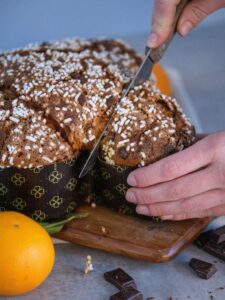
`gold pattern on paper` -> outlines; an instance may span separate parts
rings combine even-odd
[[[110,190],[106,189],[104,189],[102,193],[104,197],[108,200],[113,200],[114,199],[114,195],[112,194]]]
[[[64,199],[61,197],[57,195],[54,196],[50,199],[49,204],[51,207],[56,208],[60,207],[60,206],[63,202]]]
[[[39,186],[34,186],[34,187],[31,191],[31,195],[35,196],[34,197],[38,199],[42,197],[45,193],[45,189],[43,187]]]
[[[12,202],[13,206],[17,209],[19,210],[23,210],[26,206],[27,205],[25,200],[24,200],[20,197],[16,197]]]
[[[11,181],[17,186],[22,186],[25,182],[26,181],[25,177],[20,174],[21,173],[16,173],[11,177]]]
[[[45,220],[47,216],[45,213],[40,210],[35,210],[33,214],[32,213],[32,218],[38,222],[41,222]]]
[[[49,176],[48,178],[50,182],[53,182],[51,183],[56,184],[62,179],[63,175],[63,174],[56,170],[54,170]]]
[[[7,194],[8,190],[6,186],[2,183],[0,183],[0,196],[5,196],[3,195]]]
[[[70,190],[68,191],[73,191],[75,188],[77,184],[77,179],[75,178],[71,178],[67,184],[66,185],[66,189]]]
[[[125,195],[128,189],[126,185],[125,187],[125,185],[121,183],[115,186],[116,191],[118,191],[121,195]]]
[[[73,201],[73,203],[72,201],[66,209],[66,212],[69,213],[73,212],[77,206],[77,203]]]

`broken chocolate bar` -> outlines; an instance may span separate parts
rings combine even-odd
[[[198,237],[194,242],[194,244],[198,246],[199,248],[203,248],[207,243],[208,242],[210,241],[216,244],[221,244],[219,243],[225,242],[225,225],[214,230],[211,230],[201,233]]]
[[[212,230],[210,230],[205,232],[204,232],[200,234],[196,240],[195,239],[194,244],[198,246],[199,248],[203,248],[204,246],[209,240],[211,238]]]
[[[203,250],[214,256],[219,258],[224,261],[225,261],[225,242],[219,243],[221,244],[215,243],[216,242],[210,240],[210,241],[207,242],[203,248]]]
[[[225,241],[225,226],[221,226],[223,227],[220,227],[212,231],[212,234],[210,236],[210,242],[211,240],[213,241],[218,244],[219,244]]]
[[[204,279],[208,279],[214,274],[217,272],[216,266],[212,264],[195,258],[192,258],[189,263],[190,267],[194,270],[199,277]]]
[[[104,273],[104,279],[111,283],[115,286],[120,289],[122,289],[126,287],[132,287],[135,289],[136,289],[136,285],[133,278],[128,274],[120,268],[118,268],[111,271]]]
[[[143,295],[142,293],[131,286],[130,286],[123,289],[119,292],[115,294],[110,297],[110,300],[143,300]]]

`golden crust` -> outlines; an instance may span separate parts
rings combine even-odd
[[[141,59],[135,52],[119,40],[68,40],[60,42],[45,43],[0,54],[0,167],[16,166],[23,168],[44,165],[72,158],[84,149],[90,150],[99,134],[112,113],[111,109],[113,105],[121,96],[139,66]],[[189,145],[193,139],[193,128],[181,111],[174,100],[160,94],[149,80],[134,90],[118,104],[109,135],[102,142],[102,151],[101,155],[108,163],[131,166],[144,165]]]
[[[0,121],[1,125],[0,144],[0,156],[1,166],[16,166],[23,167],[34,166],[63,160],[74,155],[82,149],[90,149],[109,116],[111,106],[120,96],[124,87],[129,81],[132,75],[136,71],[141,59],[136,53],[120,41],[104,40],[69,40],[61,42],[45,43],[0,54]],[[35,141],[39,140],[38,132],[38,126],[42,127],[44,136],[42,136],[43,143],[41,152],[35,152],[37,145],[31,146],[30,142]],[[64,146],[66,151],[57,151],[59,145]],[[31,141],[26,140],[27,131],[31,137]],[[23,146],[17,147],[19,139]],[[55,145],[50,148],[47,141]],[[22,117],[21,110],[25,113],[26,117]],[[33,152],[31,156],[30,150],[30,146]],[[44,156],[47,161],[42,161]],[[9,148],[15,150],[9,152]],[[38,122],[35,118],[39,118]]]
[[[194,139],[194,128],[182,112],[175,99],[161,94],[151,82],[147,81],[130,92],[127,97],[123,99],[117,106],[112,123],[105,138],[102,142],[102,147],[101,156],[107,163],[124,166],[139,167],[149,164],[172,153],[179,151],[191,144]]]

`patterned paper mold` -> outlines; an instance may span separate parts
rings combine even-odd
[[[135,205],[126,201],[125,196],[127,190],[128,190],[129,186],[126,181],[129,174],[134,168],[129,167],[125,167],[114,165],[110,165],[105,162],[99,157],[96,164],[96,170],[95,170],[98,174],[95,179],[95,191],[96,197],[102,199],[102,204],[111,207],[120,213],[125,214],[129,214],[131,215],[136,214]]]
[[[102,202],[102,199],[98,196],[96,192],[96,188],[101,185],[101,178],[99,172],[97,163],[96,163],[92,170],[85,176],[83,178],[79,179],[77,185],[77,189],[76,187],[77,192],[82,199],[82,201],[88,204],[98,204]],[[83,151],[80,155],[78,160],[77,163],[77,168],[78,168],[80,172],[83,167],[84,163],[88,157],[89,153],[88,151]]]
[[[130,186],[127,183],[127,178],[130,173],[136,168],[132,167],[128,167],[116,165],[110,165],[102,160],[99,156],[96,163],[95,172],[99,174],[95,178],[95,182],[94,186],[95,188],[92,192],[95,198],[103,205],[112,208],[116,211],[121,214],[134,215],[138,217],[146,219],[147,218],[157,222],[161,221],[160,217],[155,216],[151,217],[141,216],[136,213],[136,204],[130,203],[126,200],[125,195]]]
[[[77,178],[78,172],[76,166],[76,159],[72,159],[61,163],[56,163],[43,167],[22,169],[13,167],[7,168],[2,168],[0,172],[0,211],[9,210],[17,211],[27,215],[38,221],[46,221],[60,219],[64,218],[68,214],[75,210],[79,203],[79,197],[76,191],[77,183]]]

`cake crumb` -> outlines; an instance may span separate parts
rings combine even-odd
[[[87,274],[92,271],[93,271],[92,258],[90,255],[87,255],[86,260],[85,274]]]

